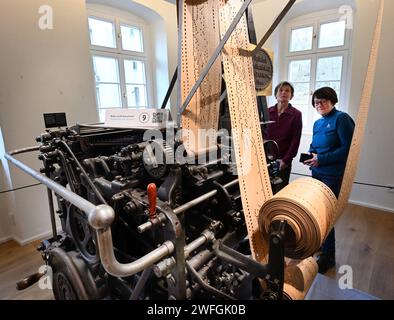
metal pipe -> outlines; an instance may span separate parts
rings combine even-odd
[[[197,170],[203,168],[214,165],[216,165],[220,162],[224,160],[221,158],[216,159],[218,160],[214,160],[203,164],[197,165],[193,168]]]
[[[197,270],[208,261],[212,259],[215,255],[213,251],[206,249],[198,253],[191,258],[190,258],[189,262],[193,268]]]
[[[39,150],[39,146],[33,146],[29,147],[18,149],[11,151],[8,153],[9,155],[13,155],[25,153],[33,151],[37,151]],[[6,152],[5,156],[8,154]]]
[[[225,187],[226,189],[230,188],[239,184],[239,179],[236,179],[224,185],[224,189]]]
[[[130,300],[136,300],[139,296],[147,281],[152,271],[152,269],[151,267],[144,270],[129,299]]]
[[[185,259],[189,257],[190,253],[195,250],[209,241],[214,241],[214,233],[207,229],[202,232],[202,235],[184,247],[184,255]],[[154,268],[154,272],[157,277],[161,277],[169,273],[171,269],[173,269],[176,263],[175,259],[172,257],[163,260],[156,264]],[[195,263],[192,263],[193,267]],[[190,261],[194,260],[192,258]]]
[[[82,165],[76,157],[72,150],[70,148],[67,144],[67,143],[61,140],[60,142],[64,147],[69,154],[73,159],[74,161],[81,171],[82,174],[85,178],[90,187],[102,204],[107,204],[105,200],[100,192],[97,188],[93,183],[88,175]]]
[[[168,102],[172,93],[177,79],[178,69],[176,68],[174,73],[170,84],[165,97],[162,103],[161,108],[161,109],[165,109]]]
[[[53,239],[57,240],[57,228],[56,224],[54,208],[52,191],[51,190],[50,188],[47,188],[47,192],[48,198],[49,207],[51,223]]]
[[[55,216],[54,209],[52,192],[51,192],[50,188],[47,188],[49,207],[51,223],[52,233],[54,239],[57,239],[57,232]],[[28,147],[14,150],[8,153],[11,155],[15,155],[34,151],[38,151],[40,147],[38,146],[30,146],[32,147]],[[7,155],[6,153],[5,157],[8,161]]]
[[[139,233],[144,233],[145,231],[149,230],[154,226],[162,223],[166,220],[166,216],[162,213],[159,213],[159,215],[157,215],[157,217],[144,223],[137,227],[138,234]]]
[[[190,253],[209,241],[213,241],[213,240],[215,237],[214,233],[208,229],[203,231],[201,236],[197,238],[187,245],[186,244],[184,254],[186,259],[190,254]]]
[[[190,253],[207,242],[207,238],[205,236],[201,236],[197,238],[192,242],[185,247],[185,252],[184,254],[186,259],[190,254]]]
[[[173,211],[175,214],[179,214],[203,202],[209,199],[217,194],[217,190],[213,190],[184,204],[174,209]],[[236,179],[224,185],[224,188],[229,188],[239,183],[239,179]]]
[[[161,246],[135,261],[127,264],[122,264],[117,261],[114,253],[110,227],[109,228],[96,230],[97,239],[101,262],[108,273],[114,276],[123,277],[130,276],[147,268],[174,252],[175,246],[171,241],[165,241]]]
[[[207,193],[188,202],[178,207],[173,210],[175,214],[179,214],[201,203],[209,199],[215,195],[216,195],[217,191],[218,190],[214,190]]]
[[[252,51],[252,55],[254,55],[258,53],[258,52],[263,46],[268,39],[279,24],[297,0],[290,0],[271,26],[264,36],[257,45],[255,49]]]
[[[36,171],[10,155],[15,154],[32,151],[37,149],[26,148],[24,149],[16,150],[9,153],[5,153],[5,158],[9,161],[28,174],[45,185],[66,200],[83,211],[87,215],[89,224],[96,230],[98,246],[98,250],[102,264],[107,272],[112,275],[123,277],[132,275],[149,267],[158,261],[170,254],[174,251],[174,243],[167,241],[150,253],[131,263],[125,264],[120,264],[115,258],[111,232],[110,227],[115,217],[115,213],[112,207],[105,205],[100,205],[96,206],[90,202]]]
[[[75,183],[74,183],[76,180],[75,175],[74,175],[72,170],[69,170],[69,168],[64,154],[61,150],[57,150],[60,160],[61,161],[63,166],[66,179],[72,192],[76,193],[75,187]]]
[[[91,203],[85,199],[76,194],[57,183],[41,174],[18,160],[11,156],[11,154],[17,154],[30,151],[34,151],[32,149],[28,150],[29,148],[24,148],[26,150],[21,152],[22,149],[9,152],[10,153],[5,153],[5,158],[19,168],[31,176],[45,185],[59,195],[76,206],[89,215],[92,212],[96,210],[96,206]],[[109,207],[111,210],[113,209]]]
[[[181,63],[182,59],[182,38],[184,25],[183,16],[182,16],[184,4],[184,0],[179,0],[175,3],[177,3],[177,11],[178,33],[178,54],[177,79],[179,79],[177,83],[177,97],[176,106],[177,110],[176,119],[176,124],[179,129],[181,126],[181,114],[179,109],[181,105],[182,93],[181,81],[182,79],[181,74],[182,76],[182,67]]]

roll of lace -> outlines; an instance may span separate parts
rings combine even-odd
[[[300,300],[304,299],[309,290],[318,271],[318,267],[316,261],[311,257],[304,260],[286,260],[285,278],[284,289],[283,291],[284,299],[295,300]]]
[[[302,259],[310,257],[318,250],[334,224],[335,212],[337,201],[335,196],[327,186],[318,180],[311,178],[303,178],[294,181],[287,186],[270,199],[264,203],[260,211],[259,220],[259,225],[260,231],[265,239],[268,239],[271,223],[280,220],[285,220],[287,224],[285,242],[285,256],[296,259]]]

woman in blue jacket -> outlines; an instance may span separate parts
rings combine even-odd
[[[340,111],[335,108],[338,98],[335,90],[329,87],[324,87],[315,91],[312,98],[312,105],[322,117],[314,123],[312,141],[309,152],[313,155],[313,158],[303,163],[311,167],[312,177],[321,181],[327,185],[338,198],[348,155],[355,125],[353,119],[346,113]],[[322,246],[322,252],[317,261],[320,273],[326,273],[330,268],[335,266],[335,232],[333,227]]]

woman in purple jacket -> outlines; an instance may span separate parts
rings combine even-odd
[[[291,83],[285,81],[277,85],[274,92],[277,100],[277,104],[269,108],[269,120],[275,122],[268,125],[265,131],[265,140],[273,140],[278,144],[279,150],[279,159],[280,169],[279,176],[283,182],[275,186],[273,192],[275,193],[285,187],[289,182],[290,173],[293,159],[297,154],[300,142],[302,127],[302,115],[300,111],[292,106],[290,102],[294,95],[294,88]]]

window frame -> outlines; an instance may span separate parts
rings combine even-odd
[[[332,22],[340,21],[341,16],[338,12],[330,10],[331,11],[322,11],[298,17],[291,20],[286,24],[285,53],[283,61],[284,65],[283,72],[283,78],[288,80],[289,74],[290,62],[300,60],[311,60],[311,73],[309,89],[310,100],[314,92],[313,91],[316,86],[317,66],[318,59],[324,57],[329,57],[342,56],[341,84],[339,96],[338,97],[341,104],[341,110],[348,111],[348,107],[349,97],[348,93],[350,88],[349,79],[350,66],[351,62],[351,52],[352,30],[345,27],[344,45],[326,48],[318,48],[320,36],[321,25]],[[313,27],[312,49],[294,52],[290,52],[291,44],[291,36],[292,30],[311,26]],[[315,120],[314,111],[309,101],[310,108],[305,118],[308,122],[303,125],[303,134],[312,135],[313,124]]]
[[[146,25],[138,21],[132,21],[132,17],[128,18],[123,15],[116,14],[116,12],[104,13],[97,9],[87,7],[87,19],[88,37],[91,59],[95,92],[95,97],[96,109],[99,120],[100,118],[100,110],[111,109],[113,108],[99,108],[96,90],[96,85],[95,72],[93,62],[93,56],[99,56],[113,58],[117,59],[120,84],[121,108],[149,108],[153,102],[152,94],[153,86],[152,87],[153,80],[151,74],[152,71],[150,51],[150,40]],[[146,106],[136,107],[128,107],[127,94],[126,77],[124,65],[124,60],[132,60],[139,61],[144,63],[145,74]],[[91,42],[88,18],[91,18],[112,23],[114,26],[116,48],[92,45]],[[143,52],[129,50],[123,49],[121,34],[121,26],[138,28],[141,32]]]

